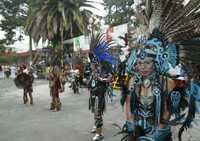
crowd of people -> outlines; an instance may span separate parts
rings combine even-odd
[[[87,77],[86,83],[89,93],[89,109],[94,115],[94,124],[91,130],[94,135],[92,141],[98,141],[104,139],[103,132],[104,121],[103,117],[106,106],[106,96],[108,88],[112,85],[113,77],[118,74],[122,96],[120,101],[125,110],[126,116],[122,130],[123,136],[122,141],[172,141],[172,126],[181,125],[178,136],[179,141],[181,141],[181,136],[184,130],[190,127],[191,123],[195,118],[195,114],[198,108],[196,103],[200,101],[200,78],[199,39],[195,39],[200,36],[199,25],[194,23],[197,17],[198,9],[194,7],[195,3],[191,2],[183,9],[179,8],[186,6],[178,2],[173,3],[172,1],[165,2],[159,1],[153,5],[147,1],[146,4],[146,9],[140,9],[139,14],[147,13],[144,15],[140,15],[140,19],[148,15],[144,21],[147,21],[147,28],[145,38],[139,39],[132,45],[132,39],[128,45],[132,49],[123,60],[116,59],[109,51],[111,44],[107,41],[99,34],[93,34],[91,38],[89,57],[89,69],[85,73]],[[51,98],[50,106],[50,110],[56,111],[60,111],[62,106],[59,94],[65,90],[64,87],[66,80],[66,73],[63,67],[58,64],[54,64],[49,67],[49,73],[48,77],[49,85],[49,90]],[[16,85],[24,89],[23,101],[25,105],[28,101],[28,94],[30,99],[30,104],[33,104],[32,91],[33,77],[31,68],[22,68],[18,70],[15,81]],[[71,86],[74,92],[79,93],[80,84],[83,82],[78,71],[71,67]],[[179,65],[181,71],[172,73],[171,70]],[[174,5],[174,9],[164,9],[170,5]],[[181,9],[177,12],[172,10],[174,10]],[[186,24],[180,25],[183,21]],[[155,7],[150,10],[148,8]],[[194,10],[186,10],[190,8]],[[174,17],[171,20],[170,16]],[[1,73],[2,68],[0,68]]]
[[[16,67],[15,66],[1,65],[0,66],[0,79],[5,79],[10,77],[11,78],[15,78],[16,71]]]
[[[86,82],[90,94],[89,99],[89,109],[94,115],[94,124],[90,132],[94,134],[93,141],[98,141],[103,139],[103,125],[104,127],[103,117],[106,106],[106,96],[108,88],[113,83],[113,78],[117,73],[119,78],[122,95],[121,104],[125,106],[125,112],[126,118],[122,130],[128,135],[123,140],[132,141],[172,141],[171,125],[183,124],[182,128],[187,128],[194,118],[195,110],[194,111],[195,105],[191,105],[191,102],[195,102],[195,98],[190,97],[188,101],[188,93],[186,92],[186,88],[191,82],[199,84],[194,78],[190,78],[182,71],[172,73],[170,77],[164,76],[158,71],[160,70],[159,61],[156,57],[156,53],[153,49],[156,45],[153,38],[150,43],[146,44],[144,49],[138,49],[136,53],[130,55],[135,55],[134,61],[130,56],[127,61],[127,65],[119,65],[118,72],[105,60],[100,62],[96,61],[97,57],[90,55],[90,63],[89,76]],[[55,112],[60,111],[62,107],[62,104],[59,96],[64,90],[67,74],[61,67],[55,65],[49,67],[48,79],[49,83],[49,91],[51,98],[50,107],[49,109]],[[30,67],[21,66],[17,71],[15,80],[16,85],[23,89],[23,100],[26,105],[28,101],[32,106],[33,102],[33,85],[34,77],[32,68]],[[79,71],[72,68],[68,76],[76,78],[76,82],[69,79],[72,87],[74,82],[79,88],[80,84]],[[189,107],[189,111],[185,121],[182,112]],[[181,136],[183,130],[179,131]],[[194,87],[199,90],[198,86]],[[128,75],[128,79],[124,78]],[[175,117],[172,121],[172,117]]]
[[[131,59],[128,60],[127,66],[119,65],[118,72],[115,71],[111,64],[107,63],[106,61],[98,62],[95,61],[96,58],[90,58],[91,62],[89,64],[91,68],[86,70],[89,71],[89,78],[88,75],[86,83],[90,94],[89,99],[89,109],[94,115],[94,123],[90,133],[94,133],[93,141],[98,141],[103,139],[103,125],[104,127],[103,117],[106,106],[106,96],[108,88],[113,83],[113,78],[117,73],[119,78],[122,95],[121,101],[122,105],[125,105],[125,113],[126,117],[124,126],[123,127],[123,132],[127,133],[127,140],[130,141],[152,141],[172,141],[171,125],[178,124],[179,120],[183,120],[182,114],[183,110],[190,105],[190,101],[188,101],[188,95],[184,93],[185,87],[189,85],[190,80],[187,80],[188,76],[180,70],[178,75],[175,70],[171,77],[162,76],[157,70],[159,70],[156,59],[156,55],[149,46],[153,46],[155,44],[147,44],[145,48],[138,50],[136,60],[129,67]],[[49,83],[49,91],[51,98],[50,107],[49,109],[55,112],[60,111],[62,107],[62,104],[59,95],[64,91],[67,75],[72,88],[73,82],[71,77],[76,77],[76,81],[74,81],[80,88],[79,71],[72,68],[69,74],[59,66],[56,65],[49,67],[48,79]],[[21,65],[16,73],[15,83],[19,88],[23,88],[23,99],[24,105],[28,103],[33,104],[33,83],[34,79],[33,72],[33,68]],[[184,123],[190,123],[194,117],[190,115]],[[172,116],[175,116],[175,120],[171,120]],[[128,79],[125,78],[128,72]],[[146,56],[143,56],[144,52]]]

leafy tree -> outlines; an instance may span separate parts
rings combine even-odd
[[[0,3],[0,15],[4,18],[2,19],[0,24],[1,30],[5,31],[5,34],[6,44],[12,44],[16,41],[18,40],[22,40],[23,39],[21,35],[19,37],[15,37],[16,33],[16,28],[19,27],[23,26],[25,20],[27,15],[25,4],[26,4],[26,0],[1,0]]]
[[[24,27],[27,16],[35,10],[40,9],[45,0],[1,0],[0,3],[0,14],[3,18],[2,20],[1,18],[0,26],[1,30],[5,31],[6,43],[9,44],[13,44],[15,41],[24,39],[23,38],[21,34],[19,37],[15,38],[16,32],[16,28],[20,27],[22,30],[21,31],[23,35],[23,26]]]
[[[132,5],[133,7],[134,1],[135,0],[104,0],[105,6],[106,11],[107,9],[108,14],[105,19],[106,24],[113,25],[117,25],[129,22],[132,15],[134,15],[134,11]]]
[[[45,0],[1,0],[0,3],[0,14],[3,18],[0,23],[0,27],[5,33],[5,40],[7,45],[13,44],[15,41],[19,40],[23,40],[24,30],[25,22],[28,16],[35,11],[41,8]],[[30,38],[29,43],[30,52],[32,52],[32,40],[31,36],[29,36]],[[16,36],[16,32],[19,32],[15,30],[20,28],[20,34],[17,38]]]

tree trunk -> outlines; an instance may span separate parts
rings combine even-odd
[[[30,62],[34,61],[33,60],[32,45],[32,37],[33,36],[29,35],[29,46],[30,58]]]
[[[61,67],[65,66],[64,65],[64,45],[63,32],[63,28],[61,31]]]

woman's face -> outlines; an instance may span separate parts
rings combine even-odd
[[[150,58],[144,58],[146,59],[141,60],[143,59],[138,59],[137,64],[137,68],[139,71],[141,75],[145,77],[149,75],[153,72],[154,68],[154,63],[152,59]]]

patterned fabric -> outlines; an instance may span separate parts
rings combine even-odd
[[[61,88],[61,84],[59,78],[55,77],[53,80],[52,94],[53,97],[59,98],[59,92]]]

